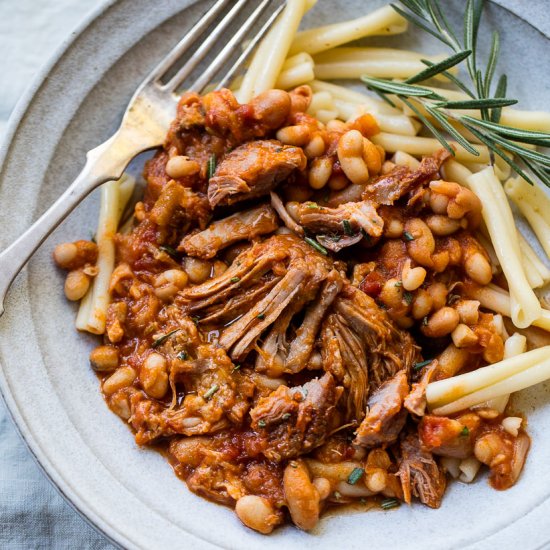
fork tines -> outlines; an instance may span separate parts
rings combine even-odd
[[[220,76],[218,88],[229,84],[251,54],[260,40],[267,32],[284,7],[285,2],[270,0],[217,0],[214,4],[169,53],[151,74],[150,81],[154,81],[164,92],[175,92],[178,87],[191,91],[201,92],[208,84],[212,83],[215,77],[240,50],[240,44],[249,39],[248,45],[224,74]],[[194,47],[196,48],[177,71],[164,82],[162,80],[185,54]],[[221,44],[225,44],[199,73],[200,65]],[[266,11],[270,14],[262,26],[252,35],[253,31]],[[231,24],[239,26],[228,40],[223,40],[230,31]],[[194,71],[198,73],[194,79],[190,79]]]

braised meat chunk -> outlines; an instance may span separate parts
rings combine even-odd
[[[250,411],[252,422],[252,427],[259,432],[264,444],[262,453],[268,458],[278,462],[285,459],[294,458],[308,452],[322,444],[334,426],[333,422],[336,405],[342,393],[342,388],[337,386],[331,374],[327,373],[321,378],[315,379],[301,386],[293,387],[281,386],[269,396],[260,400],[254,409]]]
[[[446,485],[445,471],[439,467],[431,453],[423,449],[417,434],[407,434],[401,442],[401,457],[398,474],[403,488],[404,498],[407,503],[411,503],[411,495],[419,498],[422,503],[432,508],[439,508]]]
[[[383,444],[391,443],[396,440],[405,423],[407,412],[403,407],[403,402],[409,390],[406,371],[399,371],[396,375],[382,384],[368,399],[366,415],[356,433],[355,444],[368,448]]]
[[[306,158],[301,148],[284,145],[276,140],[264,140],[246,143],[238,147],[227,155],[218,166],[213,177],[209,179],[208,192],[208,198],[212,207],[219,205],[229,205],[244,200],[261,196],[267,194],[296,170],[304,170],[306,166]]]
[[[273,209],[268,204],[260,207],[247,210],[217,221],[212,222],[207,229],[187,236],[181,241],[179,248],[190,256],[206,259],[212,258],[221,250],[241,240],[250,240],[262,235],[271,233],[278,228],[277,217]]]

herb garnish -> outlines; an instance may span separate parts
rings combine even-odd
[[[207,401],[219,390],[219,386],[217,384],[213,384],[210,389],[203,395],[203,399]]]
[[[217,161],[216,156],[215,154],[212,154],[209,158],[207,162],[207,175],[208,179],[212,178],[214,175],[216,168]]]
[[[241,366],[240,364],[237,364],[232,370],[231,372],[233,373],[239,370],[240,370]]]
[[[282,420],[287,420],[291,417],[291,413],[284,413],[281,417]]]
[[[415,363],[413,366],[413,368],[415,371],[419,371],[421,369],[425,366],[429,364],[433,361],[432,359],[428,359],[423,361]]]
[[[514,128],[499,123],[503,107],[516,104],[518,100],[506,97],[507,77],[503,73],[493,87],[494,78],[500,49],[500,38],[498,32],[493,32],[491,50],[483,71],[478,66],[477,37],[484,4],[483,0],[469,0],[465,3],[462,44],[444,14],[439,0],[401,0],[402,7],[392,4],[393,8],[404,17],[449,47],[454,52],[438,64],[422,59],[427,68],[402,82],[364,76],[362,79],[370,89],[392,105],[396,105],[387,95],[394,94],[415,113],[416,117],[423,122],[433,135],[451,154],[456,154],[451,144],[439,129],[434,126],[434,121],[452,138],[473,155],[479,156],[479,151],[469,143],[454,124],[458,123],[462,128],[475,136],[488,150],[493,164],[495,155],[500,157],[519,175],[532,184],[533,180],[526,171],[539,178],[545,185],[550,186],[550,156],[527,148],[522,144],[529,144],[550,147],[550,133],[538,132]],[[465,100],[451,101],[430,89],[417,84],[439,74],[456,85],[469,97]],[[449,69],[465,61],[470,82],[466,82],[448,72]],[[480,110],[480,119],[460,113],[466,109]],[[513,160],[514,153],[520,161]]]
[[[177,356],[178,359],[183,360],[181,361],[187,360],[188,356],[187,352],[185,351],[181,351]]]
[[[406,231],[403,234],[403,238],[407,241],[409,242],[414,240],[414,237],[410,232]]]
[[[308,244],[314,248],[319,252],[324,255],[328,255],[328,252],[325,247],[324,247],[316,241],[313,239],[309,237],[305,237],[304,239]]]
[[[469,428],[466,426],[464,426],[464,427],[460,433],[460,436],[469,436],[470,434]]]
[[[162,335],[156,339],[154,341],[152,344],[152,348],[156,348],[160,346],[161,345],[173,335],[178,332],[179,332],[180,329],[176,329],[171,331],[166,334]]]
[[[235,283],[240,281],[240,277],[232,277],[230,280],[230,282]]]
[[[258,314],[256,317],[261,320],[265,319],[265,313],[261,312],[263,313]]]
[[[260,428],[264,428],[266,425],[266,421],[264,420],[260,420],[258,421],[258,425]]]
[[[342,223],[344,231],[344,233],[348,236],[353,236],[354,234],[350,222],[347,220],[343,220]]]
[[[383,510],[388,510],[394,508],[399,507],[401,503],[398,499],[394,498],[387,498],[383,500],[382,500],[381,504],[380,504]]]
[[[351,485],[355,485],[363,476],[365,472],[364,468],[357,467],[353,469],[353,470],[349,475],[347,481],[347,483]]]
[[[406,290],[403,294],[403,297],[407,305],[409,305],[411,304],[413,300],[413,296],[411,292],[407,291]]]

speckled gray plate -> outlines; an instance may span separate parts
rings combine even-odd
[[[418,505],[387,513],[381,512],[336,514],[325,518],[313,533],[306,534],[288,526],[265,538],[243,527],[231,511],[192,495],[159,454],[137,447],[129,430],[106,408],[86,359],[94,340],[73,330],[75,308],[63,299],[62,278],[49,260],[54,243],[88,237],[94,232],[98,197],[94,194],[54,233],[15,283],[6,304],[6,314],[0,321],[0,384],[7,404],[25,440],[51,480],[74,506],[109,538],[127,548],[189,548],[274,549],[283,546],[289,550],[311,545],[321,549],[370,547],[380,549],[518,548],[527,549],[546,547],[550,538],[550,438],[546,435],[550,419],[548,386],[543,385],[523,394],[516,403],[528,415],[533,444],[524,475],[515,487],[501,494],[490,489],[483,478],[470,487],[453,483],[440,510],[433,511]],[[116,127],[125,106],[137,84],[210,2],[193,3],[189,0],[120,0],[107,3],[74,35],[21,102],[8,131],[9,143],[0,153],[3,164],[0,174],[0,249],[26,228],[65,188],[82,167],[85,152],[108,137]],[[487,22],[503,30],[502,47],[513,93],[531,108],[548,108],[550,63],[547,38],[519,19],[493,4],[488,11]],[[326,22],[357,16],[380,5],[381,1],[321,0],[307,22]],[[436,51],[442,51],[419,32],[385,42]],[[444,4],[460,9],[464,2],[445,0]]]

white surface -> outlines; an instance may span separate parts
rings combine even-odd
[[[55,550],[92,549],[96,550],[113,548],[104,537],[87,524],[63,499],[44,475],[15,430],[4,404],[0,398],[0,547],[4,550],[23,550],[40,549]],[[2,76],[0,80],[0,142],[9,116],[16,103],[37,72],[88,11],[98,4],[98,0],[1,0],[0,5],[0,68]]]
[[[81,438],[83,444],[90,445],[97,458],[97,467],[92,468],[98,484],[104,480],[103,466],[107,464],[118,473],[118,481],[142,504],[150,504],[161,517],[173,525],[187,508],[171,509],[151,499],[150,486],[141,490],[141,484],[132,475],[137,470],[149,484],[162,479],[167,501],[191,505],[197,513],[202,514],[203,521],[197,523],[195,532],[214,531],[211,526],[216,524],[216,540],[225,540],[219,530],[224,525],[232,534],[232,547],[238,548],[236,532],[240,527],[231,515],[222,509],[189,496],[171,473],[151,452],[139,457],[125,428],[103,408],[93,408],[103,405],[98,398],[95,379],[86,372],[84,377],[85,353],[76,336],[66,335],[68,342],[60,351],[46,345],[59,336],[59,328],[54,325],[42,326],[37,321],[48,318],[49,301],[33,302],[33,311],[24,303],[17,311],[25,319],[33,319],[32,338],[17,340],[14,352],[40,359],[41,353],[47,368],[37,362],[35,375],[45,381],[57,393],[62,392],[64,384],[74,389],[80,384],[92,390],[85,395],[85,403],[79,403],[79,397],[65,396],[66,412],[59,420],[67,423],[66,440],[60,439],[52,446],[48,419],[56,404],[51,403],[51,411],[46,405],[42,413],[28,409],[25,420],[41,426],[39,444],[52,450],[55,446],[72,452],[71,437]],[[102,548],[102,541],[79,520],[74,518],[71,510],[59,501],[50,487],[40,480],[40,475],[3,421],[0,425],[0,503],[0,536],[5,530],[5,518],[14,517],[17,511],[24,518],[25,524],[9,531],[12,539],[0,539],[0,548]],[[95,2],[91,0],[1,0],[0,5],[0,52],[3,76],[0,91],[0,113],[8,113],[37,66]],[[497,522],[504,531],[517,528],[508,518],[517,514],[515,509],[524,511],[526,503],[536,497],[540,510],[544,512],[541,497],[544,488],[533,483],[533,494],[525,495],[520,487],[502,495],[491,493],[481,481],[476,489],[482,497],[475,503],[476,518],[496,516],[486,498],[502,507],[502,521]],[[411,537],[415,537],[420,529],[429,531],[441,543],[443,534],[438,528],[445,524],[446,529],[452,530],[453,523],[461,518],[452,514],[455,504],[457,511],[461,500],[469,498],[475,488],[453,491],[446,506],[447,515],[416,507],[412,510],[401,510],[389,516],[396,524],[417,522],[418,531],[411,530]],[[269,539],[254,537],[243,531],[242,544],[249,548],[263,546],[270,549],[282,544],[303,546],[310,541],[323,546],[323,537],[310,538],[290,529],[288,538],[273,537]],[[96,410],[102,428],[112,436],[104,446],[97,439],[94,426],[79,417],[83,406]],[[354,522],[352,517],[328,519],[324,527],[343,542]],[[53,284],[52,300],[63,305],[57,321],[64,331],[70,326],[72,313],[61,301],[57,280]],[[50,273],[49,258],[45,252],[38,256],[31,271],[31,280],[37,281],[37,272]],[[87,217],[71,218],[60,234],[72,236]],[[364,521],[366,540],[370,540],[369,532],[381,514],[370,514]],[[30,396],[41,389],[32,386],[33,371],[25,365]],[[152,470],[128,468],[128,460],[137,456],[141,466],[151,466]],[[67,356],[72,357],[70,372],[65,373],[51,365],[67,363]],[[52,190],[41,190],[40,198],[50,200],[58,190],[58,185]],[[531,463],[528,482],[536,481],[536,474],[544,473]],[[65,157],[70,174],[78,167],[73,160],[76,155]],[[389,544],[399,530],[398,524],[393,529],[387,525],[387,538]],[[446,547],[460,547],[469,542],[455,537]],[[528,415],[533,425],[541,427],[542,414]],[[18,301],[17,294],[26,292],[25,285],[19,285],[14,290],[13,303]],[[69,469],[73,458],[68,454],[61,463]],[[535,436],[537,444],[542,444],[544,431],[540,430]],[[28,480],[33,490],[25,493],[25,484]],[[35,335],[45,345],[42,349],[34,340]],[[545,541],[545,530],[541,529],[539,541]],[[150,521],[161,519],[152,511]],[[92,496],[92,491],[83,489],[83,495]],[[59,109],[66,109],[66,104],[60,100]],[[69,525],[69,532],[65,532],[66,527],[60,528],[61,524]],[[506,542],[516,544],[511,535]],[[537,396],[544,403],[544,393]],[[82,149],[84,139],[76,145]],[[90,472],[86,481],[94,480]],[[399,548],[399,542],[394,542],[394,548]],[[486,548],[496,547],[488,542]],[[79,487],[72,487],[73,491],[78,492]],[[545,0],[538,2],[539,9]],[[17,58],[15,64],[10,56]],[[128,40],[126,35],[120,39]]]

